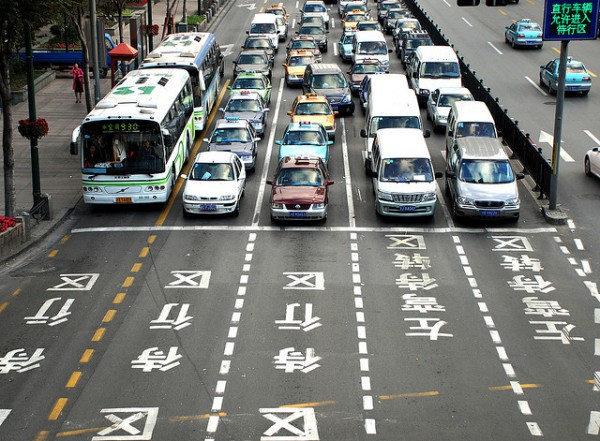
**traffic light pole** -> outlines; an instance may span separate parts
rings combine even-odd
[[[561,40],[561,47],[558,78],[558,85],[555,111],[554,134],[552,156],[552,172],[550,185],[549,206],[549,210],[555,210],[557,205],[558,179],[562,131],[562,124],[566,77],[566,73],[568,53],[568,40]]]

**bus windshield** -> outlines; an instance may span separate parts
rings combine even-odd
[[[165,151],[159,125],[153,122],[128,120],[127,122],[90,122],[81,126],[83,162],[82,172],[96,175],[103,174],[109,175],[132,174],[151,174],[165,172]]]

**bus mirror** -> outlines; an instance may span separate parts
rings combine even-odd
[[[72,137],[70,145],[70,154],[73,155],[78,155],[78,141],[80,134],[80,126],[79,126],[74,129],[72,133]]]
[[[78,155],[78,147],[77,142],[71,142],[70,145],[70,154],[73,155]]]

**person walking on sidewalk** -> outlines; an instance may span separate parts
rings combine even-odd
[[[75,95],[76,103],[81,103],[83,88],[83,75],[84,75],[83,71],[76,62],[70,72],[73,77],[73,88]]]

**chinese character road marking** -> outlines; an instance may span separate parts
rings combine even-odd
[[[286,304],[286,316],[284,320],[276,320],[275,322],[280,330],[298,330],[302,329],[305,333],[323,325],[319,322],[320,318],[312,316],[313,306],[310,302],[305,305],[305,315],[303,321],[294,318],[296,308],[300,308],[300,303]]]
[[[517,276],[514,276],[512,281],[507,282],[511,288],[517,291],[525,291],[530,294],[537,292],[542,292],[547,293],[555,290],[550,281],[545,281],[542,276],[536,275],[534,279],[521,275]]]
[[[85,274],[61,274],[60,277],[63,281],[63,283],[56,285],[52,288],[48,288],[47,291],[89,291],[93,287],[99,276],[99,273],[89,273]]]
[[[207,289],[209,286],[211,271],[171,271],[171,273],[176,279],[168,284],[165,288],[184,288],[203,289]],[[195,280],[199,278],[201,280]]]
[[[412,255],[407,255],[396,253],[395,257],[394,266],[406,270],[412,268],[417,268],[425,270],[429,269],[431,266],[430,262],[430,258],[426,256],[422,256],[419,252]]]
[[[106,413],[105,418],[114,424],[99,432],[97,436],[92,437],[92,441],[125,441],[130,440],[143,441],[147,441],[151,440],[153,431],[157,421],[158,407],[152,407],[148,408],[112,408],[102,409],[100,413]],[[137,428],[132,424],[146,418],[142,430]],[[118,417],[115,413],[124,414],[131,414],[125,418]],[[107,436],[117,431],[121,431],[127,433]]]
[[[547,318],[550,318],[554,316],[568,316],[571,314],[568,310],[561,307],[558,301],[550,300],[540,300],[536,297],[526,297],[521,300],[528,306],[524,310],[526,315],[540,315]]]
[[[402,297],[405,302],[402,306],[402,311],[416,311],[420,313],[435,312],[445,312],[445,308],[443,305],[439,305],[435,297],[420,297],[415,294],[404,294]]]
[[[441,333],[439,332],[442,326],[448,323],[437,318],[405,318],[404,321],[415,321],[419,322],[419,326],[412,326],[409,328],[413,331],[424,331],[422,332],[413,332],[405,333],[406,336],[425,336],[430,338],[430,340],[438,340],[439,337],[453,337],[453,334],[447,333]],[[433,325],[429,325],[430,320],[436,323]]]
[[[274,357],[274,362],[276,369],[283,370],[287,373],[292,373],[297,370],[299,370],[304,373],[307,373],[321,366],[317,363],[323,358],[316,356],[314,348],[306,348],[306,356],[300,351],[295,351],[295,347],[288,347],[279,351],[279,355]]]
[[[521,255],[520,258],[512,256],[503,255],[504,262],[501,263],[501,266],[514,272],[517,272],[524,269],[533,271],[534,272],[539,272],[543,270],[541,263],[538,258],[533,258],[527,255]]]
[[[274,423],[261,437],[261,441],[318,441],[319,437],[315,413],[313,408],[262,408],[258,410],[265,418]],[[291,423],[296,422],[296,425]]]
[[[11,409],[0,409],[0,426],[1,426],[11,412]]]
[[[419,289],[429,290],[438,287],[436,279],[432,278],[431,279],[427,273],[422,273],[422,277],[414,276],[410,273],[403,273],[400,277],[396,279],[396,285],[400,288],[404,288],[412,290],[410,291],[415,291]]]
[[[177,353],[178,347],[170,347],[170,348],[167,354],[157,348],[159,347],[153,347],[145,350],[143,352],[139,357],[131,362],[133,369],[141,369],[145,372],[150,372],[155,369],[158,369],[164,372],[173,368],[179,365],[179,361],[183,356]]]
[[[323,272],[285,272],[282,274],[292,281],[283,287],[283,289],[312,290],[325,290],[324,281],[324,276]]]
[[[180,305],[179,303],[170,303],[165,305],[164,305],[158,318],[151,321],[150,329],[169,329],[180,330],[190,325],[193,317],[187,315],[190,305],[191,304],[182,304],[179,312],[175,318],[169,318],[172,311]]]
[[[392,243],[386,247],[388,249],[426,249],[425,241],[423,236],[419,235],[385,235],[390,239]]]
[[[40,362],[46,357],[42,355],[45,348],[40,348],[36,349],[30,358],[22,347],[8,352],[5,357],[0,357],[0,374],[6,374],[12,371],[15,371],[21,373],[40,367]]]
[[[574,337],[569,334],[575,329],[575,325],[567,324],[567,322],[539,321],[530,321],[529,323],[533,325],[544,325],[547,329],[536,329],[536,333],[542,335],[534,336],[534,340],[560,340],[564,344],[569,344],[573,341],[584,341],[584,337]],[[558,329],[558,325],[564,325],[563,329]]]
[[[497,243],[493,249],[493,251],[534,251],[530,243],[526,237],[518,236],[492,236],[492,239]]]
[[[26,324],[47,324],[50,326],[54,326],[67,321],[70,314],[69,310],[75,299],[67,299],[57,314],[51,317],[47,314],[53,303],[61,300],[60,296],[59,298],[53,298],[46,301],[38,311],[36,315],[34,316],[25,317]]]

